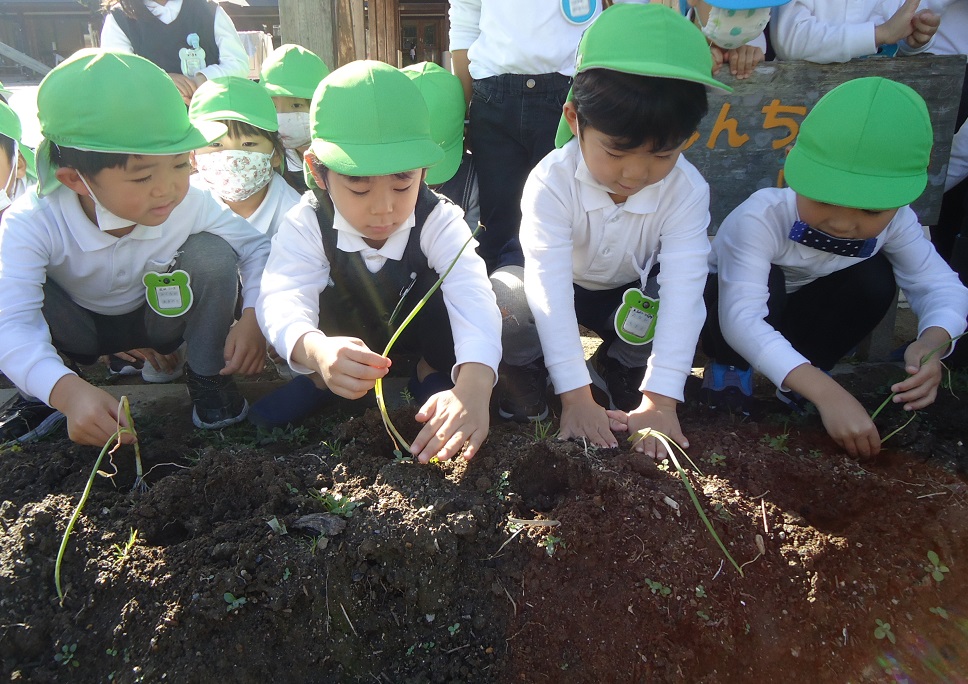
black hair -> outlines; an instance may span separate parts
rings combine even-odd
[[[127,163],[130,155],[126,153],[114,153],[87,151],[51,144],[49,150],[49,158],[52,166],[57,167],[71,168],[87,178],[92,178],[105,169],[112,168],[123,168]]]
[[[0,134],[0,149],[10,161],[10,164],[15,167],[17,164],[18,160],[14,158],[15,141],[10,137]],[[0,182],[5,182],[5,179],[0,179]]]
[[[618,149],[629,150],[650,143],[654,152],[671,150],[679,146],[695,132],[708,109],[706,90],[704,84],[683,80],[630,74],[604,69],[592,69],[580,73],[575,77],[573,87],[573,100],[580,130],[587,126],[615,139]]]
[[[264,137],[272,143],[275,152],[280,162],[280,167],[285,170],[286,159],[285,148],[281,141],[277,132],[269,131],[258,127],[248,123],[232,119],[220,121],[227,126],[228,134],[237,138],[245,136],[253,137],[258,136]]]

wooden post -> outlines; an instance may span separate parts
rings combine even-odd
[[[338,64],[336,48],[336,0],[279,0],[280,23],[283,43],[296,43],[314,52],[332,69]]]

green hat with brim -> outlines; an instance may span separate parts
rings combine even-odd
[[[32,178],[36,178],[36,173],[35,156],[32,150],[22,142],[22,125],[19,117],[13,109],[0,101],[0,134],[14,140],[17,144],[17,149],[24,158],[26,164],[28,177]],[[16,165],[16,160],[12,160],[14,165]],[[6,179],[0,179],[1,182]]]
[[[55,145],[87,151],[141,155],[167,155],[184,153],[207,145],[225,134],[226,126],[216,122],[191,122],[180,94],[168,75],[153,63],[137,55],[94,49],[85,49],[77,52],[52,70],[41,82],[37,95],[38,117],[44,139],[37,151],[38,191],[41,195],[48,194],[58,185],[49,158],[49,146]]]
[[[2,82],[0,82],[0,94],[4,99],[9,98],[12,93],[9,89],[5,88]]]
[[[462,160],[464,149],[464,120],[466,108],[463,89],[459,78],[435,63],[429,62],[421,62],[401,69],[418,87],[427,105],[430,115],[430,126],[434,141],[443,149],[444,159],[427,170],[426,182],[431,185],[441,184],[449,180],[455,175]]]
[[[867,77],[853,80],[838,86],[821,98],[803,121],[794,147],[787,156],[784,173],[786,181],[795,192],[815,201],[859,209],[882,210],[904,206],[916,200],[923,192],[927,183],[927,172],[933,141],[933,131],[927,107],[922,97],[908,86],[881,77]]]
[[[442,160],[444,154],[431,133],[429,112],[418,87],[401,71],[382,62],[362,60],[350,63],[334,71],[322,81],[313,98],[311,107],[312,137],[311,150],[321,163],[335,172],[352,176],[382,176],[430,167]]]
[[[331,72],[323,60],[310,50],[296,44],[285,44],[274,50],[263,63],[260,76],[260,84],[273,96],[302,98],[311,100],[319,83]]]
[[[637,75],[684,80],[699,83],[727,92],[733,90],[712,77],[712,59],[708,43],[699,29],[683,15],[663,5],[657,4],[616,4],[604,11],[583,34],[577,51],[576,72],[580,73],[592,69],[604,69]],[[563,115],[556,136],[556,146],[561,147],[572,138],[573,134]],[[568,101],[574,98],[569,90]]]
[[[258,84],[245,78],[237,77],[224,77],[207,81],[196,90],[188,111],[189,119],[196,124],[206,122],[230,120],[244,122],[262,130],[274,132],[278,130],[278,120],[274,104],[268,92]]]

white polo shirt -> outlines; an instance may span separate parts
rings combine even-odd
[[[270,238],[274,236],[286,213],[300,201],[300,194],[290,186],[280,174],[273,173],[266,196],[253,214],[246,219],[256,230]],[[197,173],[191,176],[192,185],[210,193],[219,205],[230,210],[228,206]]]
[[[531,173],[523,191],[520,239],[525,256],[525,289],[540,337],[545,363],[558,394],[590,384],[573,301],[573,283],[590,290],[612,289],[634,281],[643,282],[650,264],[659,263],[660,308],[651,355],[641,389],[682,400],[685,380],[688,376],[705,315],[702,295],[707,274],[709,186],[695,167],[681,155],[668,177],[639,191],[617,206],[604,188],[595,181],[583,160],[577,138],[545,157]]]
[[[118,238],[102,231],[85,215],[77,195],[63,185],[43,199],[31,191],[8,209],[0,223],[0,370],[23,391],[46,402],[53,387],[60,378],[69,373],[51,343],[48,327],[42,313],[43,285],[48,278],[57,283],[82,308],[108,316],[132,312],[145,302],[145,287],[141,279],[149,271],[165,272],[189,236],[204,231],[220,236],[237,252],[243,283],[243,307],[253,307],[258,297],[260,277],[269,252],[269,241],[238,216],[220,207],[208,193],[193,187],[164,223],[153,227],[139,225],[128,235]]]
[[[796,194],[792,189],[767,188],[756,192],[726,217],[714,239],[710,256],[710,270],[719,277],[719,319],[724,338],[730,346],[779,387],[794,368],[809,362],[776,330],[766,322],[769,272],[772,265],[778,265],[784,273],[787,293],[792,293],[815,280],[861,262],[860,258],[840,256],[802,245],[789,239],[790,230],[797,219]],[[893,266],[895,279],[918,317],[918,336],[928,327],[939,326],[953,337],[964,332],[968,315],[968,291],[925,236],[913,210],[907,206],[900,209],[893,220],[877,238],[875,253],[882,251]]]

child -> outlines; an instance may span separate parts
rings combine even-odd
[[[39,118],[44,139],[38,153],[39,189],[13,206],[4,218],[0,239],[0,369],[23,393],[0,418],[0,441],[33,439],[50,431],[66,416],[71,439],[82,444],[103,445],[123,420],[114,397],[68,371],[57,352],[89,364],[101,355],[148,346],[165,354],[188,342],[187,387],[192,400],[194,425],[201,428],[218,428],[244,420],[249,407],[231,377],[236,372],[251,374],[261,371],[266,348],[252,306],[258,294],[258,281],[268,255],[269,240],[241,219],[219,206],[210,195],[189,186],[189,151],[205,145],[225,134],[224,124],[202,122],[192,125],[176,88],[161,69],[137,55],[83,49],[51,71],[38,88]],[[243,313],[233,327],[240,270],[243,282]]]
[[[27,161],[22,153],[23,147],[21,142],[22,132],[21,123],[16,113],[6,104],[0,102],[0,217],[15,200],[26,192]]]
[[[712,78],[710,49],[699,30],[680,14],[660,4],[620,4],[607,9],[583,36],[578,52],[578,73],[559,129],[558,148],[534,169],[525,186],[521,240],[525,255],[523,282],[518,267],[497,271],[492,278],[504,318],[505,366],[501,370],[500,412],[503,417],[521,420],[545,415],[544,387],[548,372],[562,403],[560,437],[584,439],[597,446],[617,446],[607,412],[593,398],[578,327],[582,323],[604,339],[593,360],[593,370],[609,393],[612,407],[628,412],[628,429],[634,432],[651,426],[687,446],[676,413],[704,317],[701,295],[706,271],[709,190],[700,174],[680,153],[707,110],[706,85],[730,90]],[[655,456],[655,439],[638,440],[636,450]]]
[[[473,161],[473,156],[464,150],[464,118],[465,106],[462,87],[459,78],[433,62],[423,62],[401,69],[418,86],[430,112],[432,135],[444,151],[444,160],[427,170],[426,182],[434,191],[447,197],[463,209],[466,223],[473,230],[477,228],[480,217],[479,197],[476,171]]]
[[[709,42],[713,63],[713,75],[717,74],[723,64],[728,63],[731,74],[738,79],[746,79],[752,74],[758,64],[764,60],[767,45],[763,31],[770,19],[771,7],[784,4],[790,0],[713,0],[709,2],[702,0],[688,0],[689,9],[687,14],[703,32]]]
[[[298,45],[286,44],[274,50],[263,63],[261,74],[261,83],[271,96],[277,112],[280,138],[286,150],[286,169],[283,177],[300,195],[308,190],[304,177],[303,156],[310,144],[310,103],[316,88],[329,72],[328,67],[316,54]]]
[[[905,410],[921,409],[933,402],[941,376],[940,360],[952,350],[951,339],[965,330],[968,292],[926,239],[916,215],[909,206],[925,189],[933,136],[926,104],[910,87],[883,78],[863,78],[847,82],[826,94],[803,121],[796,144],[784,164],[789,188],[758,190],[725,219],[714,240],[710,263],[719,280],[711,279],[704,347],[715,363],[704,376],[704,392],[715,400],[730,392],[750,396],[753,364],[778,387],[787,403],[804,398],[815,403],[828,434],[853,456],[875,456],[880,448],[880,437],[865,408],[825,372],[872,330],[893,302],[896,279],[919,318],[919,336],[904,353],[905,370],[911,377],[890,387]]]
[[[299,202],[299,196],[275,170],[283,164],[285,152],[279,139],[276,112],[268,92],[258,84],[243,78],[230,77],[205,83],[198,89],[189,109],[189,118],[196,122],[215,121],[226,125],[228,132],[225,136],[192,153],[192,161],[197,171],[192,180],[193,184],[212,193],[216,200],[243,218],[259,231],[271,238],[276,232],[285,213]]]
[[[918,10],[919,0],[793,0],[778,9],[776,18],[771,24],[772,43],[778,58],[784,60],[805,60],[819,63],[846,62],[853,58],[871,55],[896,44],[903,54],[916,54],[928,50],[940,23],[940,17],[931,10]]]
[[[403,73],[381,62],[357,61],[336,70],[322,82],[312,102],[313,142],[306,158],[318,192],[307,196],[290,212],[273,241],[272,252],[263,277],[263,291],[258,307],[260,321],[270,340],[297,372],[319,374],[299,378],[253,406],[252,421],[265,426],[283,425],[305,416],[328,391],[352,400],[363,396],[389,371],[391,360],[380,355],[393,329],[449,267],[470,235],[459,209],[432,193],[424,184],[425,169],[442,161],[443,153],[430,134],[428,110],[416,86]],[[500,318],[482,261],[468,245],[439,289],[393,348],[395,352],[409,347],[420,355],[409,390],[422,406],[415,419],[426,424],[412,444],[412,450],[424,464],[434,455],[445,460],[459,453],[470,459],[487,437],[490,394],[500,356]]]
[[[102,0],[102,8],[106,14],[100,37],[102,49],[133,53],[145,57],[166,71],[174,82],[186,105],[190,103],[196,89],[207,80],[229,76],[247,77],[249,73],[248,56],[231,19],[217,3],[206,0]]]

